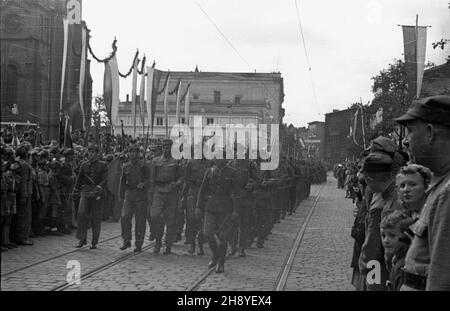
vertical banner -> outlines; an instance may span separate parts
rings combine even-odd
[[[67,59],[67,55],[68,37],[68,26],[69,24],[67,19],[63,17],[63,25],[64,41],[63,50],[62,69],[61,80],[60,101],[60,111],[62,111],[63,103],[64,88],[65,80],[65,76]]]
[[[140,91],[139,95],[140,103],[140,115],[143,131],[143,138],[145,134],[145,72],[143,71],[141,77]]]
[[[113,129],[116,124],[118,122],[116,122],[118,114],[119,102],[120,102],[119,95],[120,97],[119,91],[120,87],[119,82],[119,76],[118,63],[115,55],[108,63],[110,68],[112,86],[111,107],[111,124]]]
[[[190,89],[188,85],[188,88],[185,99],[185,123],[188,127],[190,123],[190,121],[189,123],[190,107]]]
[[[165,85],[164,104],[164,110],[166,133],[166,139],[168,136],[168,115],[169,111],[168,102],[168,97],[170,81],[170,75],[167,79],[166,85]]]
[[[133,138],[137,137],[136,136],[136,98],[137,78],[137,70],[138,60],[137,56],[134,60],[132,78],[132,108],[133,128]]]
[[[86,28],[82,27],[82,46],[81,55],[80,70],[79,91],[79,98],[80,106],[82,117],[83,130],[86,130],[86,126],[85,122],[86,118],[84,107],[84,87],[86,64],[87,41],[87,37]]]
[[[182,85],[181,78],[178,83],[176,95],[176,119],[175,124],[179,124],[180,122],[180,103],[181,87],[181,83]]]
[[[146,100],[147,107],[147,111],[148,125],[151,130],[151,133],[153,133],[153,110],[152,106],[153,96],[153,89],[154,75],[154,71],[155,71],[153,67],[149,67],[147,66],[147,102]]]
[[[109,62],[105,62],[105,67],[103,83],[103,98],[106,110],[107,110],[107,115],[110,121],[112,127],[112,85],[111,68]]]
[[[417,27],[413,26],[402,26],[403,32],[405,63],[409,96],[411,100],[415,97],[419,99],[421,88],[425,61],[426,41],[426,27],[424,26]]]

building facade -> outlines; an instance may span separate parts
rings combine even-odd
[[[1,2],[1,28],[0,32],[1,54],[1,122],[29,122],[39,124],[45,139],[54,139],[58,137],[60,108],[61,83],[64,43],[63,19],[66,15],[68,0],[6,0]],[[79,24],[69,25],[66,70],[63,98],[62,112],[70,115],[72,128],[82,128],[82,117],[79,102],[79,91],[81,48],[81,29],[86,26],[83,21]],[[86,119],[90,116],[92,96],[92,80],[90,74],[90,64],[87,60],[85,71],[84,100],[84,109]],[[71,3],[78,2],[81,8],[81,0],[71,0]]]
[[[336,110],[330,113],[327,113],[325,117],[324,136],[324,159],[330,163],[339,163],[345,161],[347,154],[347,150],[349,143],[349,138],[351,121],[356,111],[355,109],[347,109],[345,110]]]
[[[245,126],[252,124],[257,125],[263,123],[267,124],[276,123],[281,124],[283,116],[282,105],[284,99],[283,80],[280,73],[234,73],[212,72],[170,72],[169,90],[175,89],[179,79],[182,81],[181,94],[185,93],[186,85],[190,83],[189,99],[190,103],[190,117],[189,124],[192,131],[193,129],[195,116],[201,116],[203,126],[214,124],[220,125],[223,129],[228,124],[240,124]],[[164,112],[164,93],[157,97],[153,134],[153,138],[161,138],[166,136],[166,128],[171,129],[173,125],[180,123],[186,123],[184,103],[180,105],[180,122],[176,122],[176,94],[168,95],[168,104],[169,110],[167,127]],[[132,103],[127,94],[127,100],[120,103],[117,120],[116,119],[114,133],[121,133],[121,120],[124,126],[124,130],[127,135],[134,135]],[[137,103],[136,136],[146,135],[146,129],[142,127],[139,105]],[[144,123],[148,124],[146,108],[144,114]],[[161,90],[166,79],[161,79],[160,88]],[[139,102],[139,97],[135,100]],[[162,75],[165,77],[167,73]]]

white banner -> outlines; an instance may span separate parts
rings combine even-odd
[[[112,97],[111,112],[112,120],[111,120],[113,127],[116,123],[116,120],[118,115],[119,101],[120,103],[119,94],[120,87],[119,82],[119,73],[117,60],[115,55],[108,63],[110,67],[112,82]]]
[[[64,39],[63,50],[62,69],[61,80],[60,101],[60,111],[62,111],[63,104],[63,100],[65,81],[65,76],[67,57],[68,36],[68,20],[65,18],[63,18],[63,27]]]
[[[188,89],[187,92],[185,99],[185,123],[188,127],[190,122],[189,123],[190,105],[190,89]]]
[[[83,26],[82,31],[82,44],[81,57],[80,68],[79,99],[82,117],[83,130],[86,130],[86,126],[85,121],[86,117],[84,107],[84,96],[83,98],[84,92],[85,71],[86,67],[86,54],[87,48],[86,39],[86,30]]]
[[[145,72],[143,72],[141,76],[141,80],[139,98],[140,96],[140,116],[143,129],[143,135],[145,135],[145,92]]]
[[[147,104],[148,125],[152,131],[153,126],[152,111],[152,106],[153,88],[154,72],[154,68],[152,67],[148,67],[147,65],[147,100],[146,104]]]
[[[136,57],[134,61],[133,67],[132,80],[132,105],[133,125],[133,138],[137,137],[136,136],[136,102],[137,74],[137,70],[138,58]]]

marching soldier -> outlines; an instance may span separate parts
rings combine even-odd
[[[199,189],[206,171],[209,165],[206,159],[202,158],[202,159],[189,159],[185,170],[183,190],[182,191],[181,197],[185,198],[186,218],[186,238],[189,245],[189,253],[193,254],[195,252],[196,244],[196,240],[197,238],[198,255],[204,255],[203,246],[203,234],[201,229],[202,217],[204,215],[198,215],[198,218],[195,217],[195,209],[198,197]]]
[[[164,228],[166,228],[165,241],[165,250],[163,254],[167,255],[171,253],[171,247],[174,241],[175,227],[175,218],[177,207],[179,190],[182,180],[181,170],[178,161],[171,157],[171,147],[173,142],[169,139],[165,139],[162,146],[163,154],[159,157],[154,158],[151,163],[150,180],[150,195],[152,199],[152,204],[150,210],[151,228],[151,236],[157,240],[153,251],[155,254],[159,253],[162,245],[162,239],[164,232]]]
[[[240,212],[237,225],[234,229],[231,237],[230,244],[231,248],[230,249],[229,255],[232,256],[236,253],[236,245],[238,249],[238,257],[246,257],[245,250],[248,246],[250,238],[250,233],[252,225],[252,221],[254,221],[254,202],[252,192],[253,184],[256,178],[256,169],[253,162],[248,159],[248,154],[246,159],[240,159],[234,160],[231,164],[237,173],[238,179],[239,195],[240,199],[238,203]]]
[[[235,170],[231,167],[227,165],[227,160],[222,159],[215,161],[214,165],[206,171],[200,188],[195,212],[197,216],[205,214],[204,225],[204,234],[205,238],[208,242],[212,252],[212,258],[207,268],[215,268],[216,273],[220,273],[224,272],[224,266],[227,247],[227,241],[230,235],[233,222],[237,221],[239,216],[238,207],[236,203],[237,197],[240,192],[238,185],[238,177]]]
[[[77,237],[80,241],[76,247],[80,248],[87,243],[87,230],[89,218],[89,213],[91,218],[92,230],[93,237],[92,240],[91,248],[96,250],[100,234],[101,227],[102,205],[99,204],[103,194],[103,190],[106,185],[107,179],[107,164],[99,160],[99,148],[95,145],[91,144],[88,148],[88,160],[81,164],[80,170],[75,187],[75,191],[77,192],[81,191],[78,213],[78,220]]]
[[[124,164],[120,180],[119,193],[119,201],[124,200],[121,218],[121,222],[123,245],[120,249],[124,250],[131,247],[132,229],[132,217],[135,216],[135,247],[134,252],[138,252],[141,251],[145,236],[146,227],[147,209],[146,205],[147,201],[147,187],[149,180],[149,171],[145,164],[145,158],[140,162],[139,155],[139,150],[138,146],[134,145],[130,147],[130,161]]]

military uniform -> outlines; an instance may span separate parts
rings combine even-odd
[[[65,157],[62,160],[62,165],[57,177],[57,179],[61,186],[61,206],[60,217],[58,225],[59,230],[64,233],[71,233],[70,228],[72,224],[72,215],[73,203],[71,195],[73,186],[74,186],[75,176],[73,169],[73,164],[67,161]],[[69,155],[71,151],[66,150],[64,153],[65,155]]]
[[[199,190],[199,196],[197,202],[196,213],[205,213],[204,226],[204,234],[205,238],[208,242],[212,252],[212,259],[208,266],[211,268],[216,266],[216,272],[220,273],[224,271],[224,266],[228,240],[233,226],[233,222],[237,221],[238,213],[238,207],[235,202],[238,198],[240,191],[238,184],[238,177],[235,170],[226,164],[226,160],[218,160],[217,164],[207,170]]]
[[[245,250],[248,246],[252,228],[255,227],[254,220],[255,222],[255,213],[254,202],[252,194],[252,185],[256,179],[256,169],[254,163],[247,159],[239,159],[231,162],[230,164],[235,170],[238,177],[238,187],[239,191],[238,195],[239,199],[237,202],[239,211],[238,225],[233,228],[233,232],[229,242],[231,247],[230,251],[230,255],[234,255],[237,246],[239,250],[239,256],[245,256]]]
[[[259,166],[257,169],[257,174],[255,183],[253,189],[253,195],[255,207],[256,217],[256,224],[255,233],[257,240],[257,247],[260,248],[264,247],[264,242],[271,229],[272,219],[271,220],[270,201],[271,197],[269,188],[271,183],[270,179],[271,175],[271,171],[261,170]]]
[[[16,227],[15,238],[18,244],[29,245],[33,244],[29,239],[31,228],[32,215],[31,206],[31,200],[33,191],[32,178],[32,167],[27,161],[22,158],[21,157],[18,161],[21,166],[21,178],[20,191],[17,197],[17,222]]]
[[[204,241],[202,229],[203,215],[195,215],[195,210],[198,197],[199,189],[206,171],[209,165],[207,161],[203,159],[201,160],[192,159],[187,162],[187,165],[185,171],[182,195],[185,199],[186,217],[186,239],[190,246],[189,253],[195,253],[196,238],[197,239],[198,251],[200,255],[203,254],[203,245]]]
[[[140,251],[144,242],[146,227],[147,205],[147,187],[149,179],[149,170],[142,162],[142,160],[136,159],[124,164],[122,171],[119,191],[120,193],[120,198],[124,198],[121,220],[122,236],[124,244],[121,250],[131,246],[132,230],[132,217],[135,216],[135,251]]]
[[[150,183],[151,187],[150,194],[152,198],[152,203],[150,211],[151,227],[151,236],[156,239],[154,253],[159,253],[165,228],[166,228],[165,239],[165,244],[166,248],[164,254],[171,254],[171,247],[174,241],[175,227],[175,217],[177,210],[179,191],[182,176],[179,162],[171,157],[164,154],[152,160],[150,178]],[[171,143],[165,141],[163,146],[171,146]]]
[[[79,175],[77,179],[76,189],[81,189],[80,199],[78,211],[78,220],[77,237],[80,241],[79,247],[86,243],[88,222],[90,215],[93,235],[91,248],[95,248],[98,243],[101,227],[102,208],[101,201],[103,194],[103,189],[106,185],[107,169],[106,163],[97,159],[92,159],[85,162],[81,165]]]

